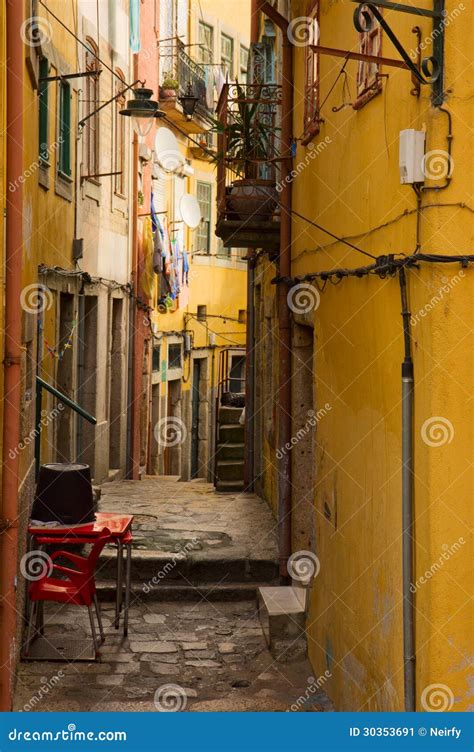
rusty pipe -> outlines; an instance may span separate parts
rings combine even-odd
[[[7,193],[6,201],[4,351],[4,386],[2,504],[1,519],[12,521],[0,535],[0,600],[2,631],[0,643],[0,711],[12,710],[12,697],[15,656],[16,614],[16,584],[18,545],[18,528],[16,521],[19,515],[18,505],[19,493],[19,453],[11,450],[19,445],[21,412],[21,327],[22,315],[20,303],[22,272],[22,247],[23,241],[22,214],[23,191],[19,181],[15,191]],[[13,0],[8,0],[6,6],[6,51],[8,63],[6,70],[6,184],[15,183],[23,171],[23,49],[21,38],[24,4]]]
[[[290,176],[292,165],[292,150],[293,74],[293,50],[288,31],[289,21],[265,0],[258,0],[257,9],[269,17],[282,32],[282,101],[281,142],[282,154],[285,158],[281,161],[281,183],[284,187],[281,192],[280,247],[278,263],[278,274],[288,279],[291,275],[291,222],[292,190]],[[279,359],[278,420],[278,441],[280,448],[291,441],[291,324],[290,311],[287,301],[289,286],[286,282],[278,286]],[[291,459],[289,453],[280,452],[281,457],[278,461],[279,488],[278,495],[278,516],[280,577],[284,582],[288,577],[287,562],[291,552],[292,518]]]

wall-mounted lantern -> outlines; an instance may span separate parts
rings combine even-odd
[[[184,114],[188,120],[191,120],[195,112],[197,104],[198,104],[199,98],[193,94],[192,85],[190,81],[187,88],[187,92],[179,97],[178,100],[181,104],[183,109]]]
[[[134,99],[127,101],[126,109],[120,110],[120,114],[131,118],[133,126],[139,136],[144,137],[150,132],[154,119],[164,117],[165,113],[160,111],[158,102],[151,99],[153,93],[152,89],[141,87],[133,89]]]

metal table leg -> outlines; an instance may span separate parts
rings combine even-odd
[[[119,629],[119,623],[121,606],[122,602],[122,586],[123,588],[122,580],[123,558],[123,548],[121,540],[117,540],[117,584],[116,601],[115,620],[114,625],[115,629]]]
[[[125,548],[127,549],[126,574],[125,604],[124,607],[124,636],[128,635],[129,608],[130,602],[131,578],[132,549],[132,546],[131,542],[126,544]]]

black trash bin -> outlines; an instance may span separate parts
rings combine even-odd
[[[88,464],[72,463],[54,463],[41,465],[38,478],[35,497],[30,519],[46,522],[56,521],[62,524],[69,525],[92,522],[95,517],[90,468]]]

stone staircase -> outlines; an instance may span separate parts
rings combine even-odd
[[[243,407],[221,406],[218,413],[218,435],[216,451],[216,490],[219,492],[244,491],[244,426],[239,423]]]
[[[292,579],[292,584],[288,586],[266,586],[258,588],[258,609],[263,631],[272,655],[280,660],[290,660],[307,652],[307,644],[305,630],[306,619],[309,603],[311,580],[298,580]]]

